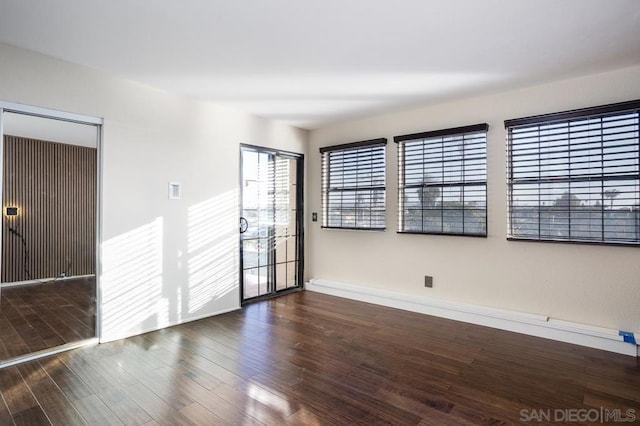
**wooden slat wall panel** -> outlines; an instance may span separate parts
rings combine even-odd
[[[2,268],[1,277],[2,282],[10,282],[54,278],[65,272],[69,275],[95,274],[95,265],[97,149],[6,135],[4,139],[3,206]],[[23,245],[20,238],[8,231],[10,226],[17,230],[24,236],[28,252],[26,266],[31,276],[25,270]],[[4,214],[7,206],[19,206],[19,215],[9,217]]]

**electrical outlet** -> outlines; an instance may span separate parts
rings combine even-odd
[[[425,287],[430,288],[434,287],[433,286],[433,277],[431,276],[425,276],[424,279],[424,283]]]

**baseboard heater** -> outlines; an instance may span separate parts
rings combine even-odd
[[[555,319],[547,316],[455,302],[400,293],[347,283],[343,283],[318,279],[312,279],[304,285],[307,290],[424,314],[520,333],[599,349],[636,357],[640,355],[640,333],[616,330]]]

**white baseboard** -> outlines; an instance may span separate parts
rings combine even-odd
[[[500,329],[604,350],[631,356],[640,356],[640,346],[625,342],[616,330],[553,319],[546,316],[454,302],[417,296],[351,284],[334,282],[318,279],[312,279],[304,285],[307,290],[404,310]],[[636,341],[640,341],[640,333],[634,333]]]
[[[234,308],[225,309],[197,316],[181,319],[175,322],[167,324],[161,327],[152,327],[145,329],[120,333],[104,336],[100,336],[99,343],[105,343],[119,340],[167,328],[190,322],[199,320],[235,311],[242,308],[239,306]]]

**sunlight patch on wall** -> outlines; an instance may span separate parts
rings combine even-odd
[[[238,201],[237,190],[231,190],[189,208],[188,219],[188,289],[186,297],[188,302],[188,313],[192,314],[203,308],[210,302],[221,298],[239,288],[238,233]]]
[[[211,244],[214,240],[218,239],[222,236],[231,233],[236,233],[238,229],[238,211],[239,211],[237,190],[231,190],[205,201],[190,207],[188,213],[188,253],[190,254],[198,250]]]
[[[163,219],[159,217],[150,223],[104,242],[102,251],[103,269],[101,280],[101,286],[103,305],[102,318],[103,340],[117,338],[165,325],[168,321],[166,313],[162,315],[160,311],[167,308],[167,302],[162,300]]]

